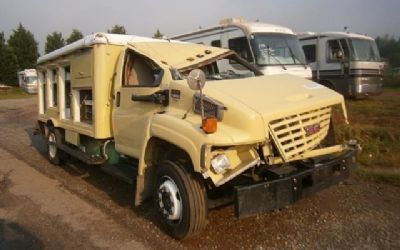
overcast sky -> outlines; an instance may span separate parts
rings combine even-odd
[[[105,31],[115,24],[124,25],[129,34],[152,36],[157,28],[165,35],[169,36],[195,30],[200,26],[207,27],[216,25],[220,19],[231,17],[243,17],[249,20],[259,20],[263,22],[278,24],[292,28],[295,32],[306,31],[342,31],[344,26],[348,26],[351,31],[368,34],[374,37],[378,35],[392,34],[399,38],[400,32],[400,0],[258,0],[199,0],[195,1],[173,0],[158,1],[144,0],[111,0],[105,1],[95,0],[0,0],[0,31],[4,31],[7,38],[20,21],[28,29],[34,33],[35,39],[39,42],[40,52],[43,52],[44,44],[47,34],[53,31],[61,31],[66,38],[75,27],[85,34],[100,31]]]

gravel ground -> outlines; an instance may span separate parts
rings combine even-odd
[[[240,220],[235,218],[232,205],[210,211],[208,226],[200,235],[192,239],[178,242],[168,237],[160,230],[150,203],[146,203],[140,207],[132,207],[134,187],[121,182],[106,174],[95,167],[85,165],[73,159],[62,167],[56,167],[48,163],[45,156],[45,145],[40,136],[32,135],[36,117],[36,99],[29,99],[0,101],[0,144],[3,154],[20,162],[23,167],[34,171],[42,178],[53,180],[57,183],[53,188],[62,190],[70,195],[71,203],[82,202],[102,215],[98,222],[89,223],[91,218],[83,209],[82,216],[83,220],[89,220],[86,227],[82,228],[72,226],[64,221],[72,218],[72,214],[65,213],[63,220],[44,209],[36,196],[26,196],[13,192],[13,179],[8,181],[4,176],[13,166],[0,158],[0,190],[6,190],[0,193],[0,246],[3,233],[16,225],[21,228],[18,232],[31,242],[33,246],[49,248],[110,248],[108,244],[96,245],[94,240],[99,235],[109,242],[119,242],[118,247],[123,247],[123,243],[135,243],[148,248],[165,249],[193,248],[256,249],[400,249],[400,187],[374,183],[353,177],[340,185],[329,188],[291,206],[272,212]],[[23,213],[1,213],[1,211],[23,211],[14,208],[25,208]],[[109,239],[103,235],[109,229]],[[28,221],[29,216],[38,220]],[[27,179],[32,171],[26,171]],[[59,200],[65,199],[60,195]]]

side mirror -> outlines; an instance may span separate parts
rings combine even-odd
[[[198,69],[193,69],[189,74],[187,78],[187,82],[191,90],[202,90],[205,84],[206,79],[205,74],[202,70]]]

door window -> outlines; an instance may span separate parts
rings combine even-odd
[[[138,86],[151,87],[155,87],[159,85],[161,81],[163,71],[159,66],[147,58],[141,55],[132,52],[128,52],[126,57],[124,69],[124,73],[123,86]]]

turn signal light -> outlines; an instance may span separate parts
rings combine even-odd
[[[213,133],[217,131],[217,124],[218,120],[214,117],[210,117],[208,118],[204,118],[202,121],[202,127],[201,127],[203,131],[207,134]]]

